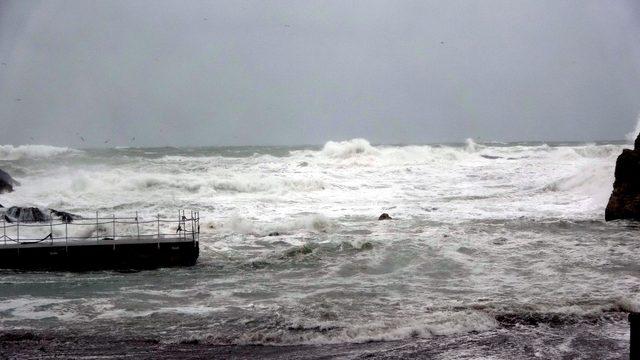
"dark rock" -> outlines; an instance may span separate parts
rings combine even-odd
[[[497,159],[501,159],[501,157],[499,156],[487,155],[481,154],[480,156],[487,159],[493,160]]]
[[[281,234],[279,232],[275,231],[276,232],[272,232],[267,235],[271,237],[276,236],[280,236]]]
[[[379,216],[378,220],[390,220],[392,219],[388,213],[384,213]]]
[[[640,136],[635,140],[635,150],[625,149],[616,161],[615,180],[612,193],[605,212],[605,221],[621,219],[636,220],[640,220]]]
[[[54,218],[62,221],[66,223],[70,223],[74,220],[81,219],[82,217],[78,215],[62,211],[58,211],[53,209],[48,209],[48,214],[46,209],[43,210],[36,207],[19,207],[15,206],[7,209],[4,213],[4,217],[5,221],[13,223],[14,222],[47,222]]]
[[[0,193],[8,192],[12,192],[14,186],[19,186],[20,184],[7,173],[1,169],[0,170]]]
[[[15,206],[7,209],[5,213],[5,220],[8,222],[42,222],[49,221],[50,217],[43,211],[36,207],[15,207]]]
[[[50,209],[50,213],[55,217],[56,217],[61,220],[65,223],[69,223],[73,222],[73,220],[81,219],[82,217],[78,215],[69,213],[68,212],[53,210],[55,209]]]

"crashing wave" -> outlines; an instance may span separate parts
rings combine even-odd
[[[338,142],[330,141],[326,143],[321,151],[323,155],[334,158],[347,158],[360,155],[375,155],[379,153],[367,140],[360,138]]]
[[[640,116],[639,114],[635,128],[632,132],[628,133],[625,137],[629,142],[633,143],[640,133]]]
[[[46,145],[22,145],[18,146],[8,145],[0,145],[0,160],[19,160],[27,158],[45,158],[67,154],[77,153],[80,151],[65,147],[58,147]]]
[[[205,224],[204,233],[208,230],[218,233],[232,233],[262,237],[277,233],[280,235],[285,235],[303,231],[319,233],[329,232],[335,226],[334,223],[322,214],[312,214],[279,223],[265,224],[251,221],[240,216],[236,215],[224,222],[220,223],[213,222]]]

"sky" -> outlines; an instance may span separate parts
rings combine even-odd
[[[640,111],[640,3],[636,0],[591,0],[375,1],[190,1],[50,0],[0,1],[0,144],[43,144],[78,147],[129,146],[197,146],[322,144],[330,140],[364,138],[373,143],[400,144],[459,142],[471,137],[478,141],[577,141],[622,140],[636,125]]]

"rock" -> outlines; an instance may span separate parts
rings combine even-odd
[[[65,223],[70,223],[77,219],[81,219],[82,217],[78,215],[69,213],[68,212],[53,210],[55,209],[50,209],[50,213],[55,217],[61,220]]]
[[[379,216],[378,220],[390,220],[392,219],[388,213],[384,213]]]
[[[15,186],[19,186],[20,184],[7,173],[1,169],[0,170],[0,193],[11,192],[13,191],[13,187]]]
[[[16,207],[14,206],[7,209],[5,213],[5,220],[8,222],[42,222],[49,221],[50,217],[43,211],[36,207]]]
[[[281,234],[279,232],[275,231],[276,232],[272,232],[268,234],[269,237],[280,236]]]
[[[7,222],[49,222],[52,218],[60,220],[66,223],[70,223],[74,220],[82,218],[78,215],[77,215],[62,211],[58,211],[53,209],[42,209],[35,207],[20,207],[14,206],[7,209],[4,213],[4,217]]]
[[[634,150],[625,149],[616,161],[615,176],[615,180],[612,193],[605,211],[605,220],[608,221],[620,219],[636,220],[640,220],[640,135],[635,142],[635,146]]]

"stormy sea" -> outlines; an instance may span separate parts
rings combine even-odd
[[[142,271],[40,272],[0,271],[0,358],[294,358],[559,359],[621,359],[629,355],[627,312],[640,309],[640,247],[638,227],[626,221],[604,222],[604,211],[612,188],[615,160],[627,143],[475,143],[428,145],[373,145],[362,138],[306,147],[253,147],[72,149],[40,145],[0,146],[0,167],[22,183],[14,192],[0,195],[0,204],[50,207],[90,217],[97,212],[122,216],[173,216],[180,209],[201,211],[200,257],[196,266]],[[377,221],[381,213],[389,213],[391,220]]]

